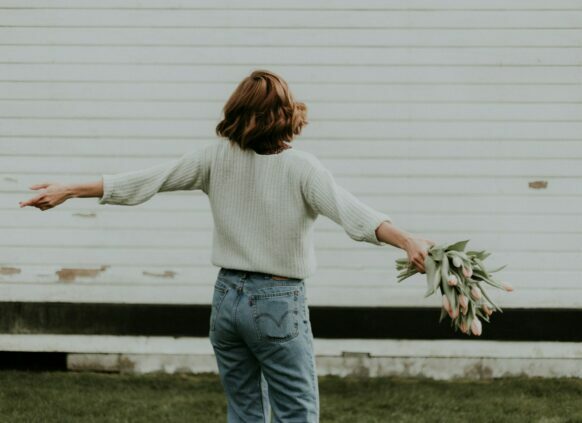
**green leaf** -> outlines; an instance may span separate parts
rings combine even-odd
[[[437,271],[437,267],[433,259],[428,255],[425,258],[424,263],[427,280],[427,288],[426,292],[424,296],[425,298],[431,295],[435,292],[436,288],[434,281],[436,275],[438,275]]]
[[[493,270],[490,270],[487,272],[492,273],[497,272],[501,270],[507,266],[507,265],[508,264],[504,265],[498,268]]]
[[[505,291],[505,287],[501,284],[495,280],[490,278],[491,279],[485,280],[485,282],[490,284],[490,285],[495,287],[497,288]]]
[[[466,318],[467,322],[467,327],[469,328],[467,334],[470,335],[472,334],[471,329],[471,324],[474,319],[474,314],[470,308],[467,314]]]
[[[468,256],[465,252],[462,251],[451,250],[447,251],[447,254],[451,256],[456,256],[460,258],[463,262],[468,263],[470,262],[471,258],[472,257]]]
[[[406,279],[413,275],[411,274],[408,273],[404,274],[398,277],[398,281],[396,282],[400,282],[405,279]]]
[[[466,254],[472,257],[475,257],[480,259],[484,259],[491,254],[488,253],[484,250],[481,251],[467,251]]]
[[[466,285],[467,285],[465,276],[462,274],[462,270],[453,266],[449,267],[449,272],[456,276],[458,282],[457,286],[462,287]]]
[[[432,245],[427,251],[431,252],[435,250],[444,250],[446,249],[446,245],[442,244],[440,245]]]
[[[489,316],[480,309],[482,308],[476,308],[475,312],[481,319],[482,320],[487,321],[489,324],[490,322]]]
[[[502,312],[501,308],[495,304],[487,294],[483,287],[479,286],[481,290],[483,297],[491,304],[493,308],[501,312]]]
[[[446,248],[446,250],[463,251],[464,251],[466,244],[470,241],[468,240],[463,240],[465,241],[460,241],[450,245]]]
[[[475,266],[476,267],[482,271],[486,277],[490,277],[482,261],[478,258],[474,258]]]
[[[432,256],[433,260],[437,261],[441,261],[443,259],[444,251],[444,250],[440,248],[438,249],[434,249],[433,247],[432,251],[430,251],[429,255]]]
[[[441,262],[441,279],[443,284],[448,284],[449,269],[450,267],[447,255],[443,255],[443,259]]]
[[[437,266],[434,277],[432,281],[432,284],[435,291],[440,285],[442,280],[441,276],[440,267],[441,266]]]

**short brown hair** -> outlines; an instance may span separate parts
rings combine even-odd
[[[306,117],[307,109],[305,103],[295,102],[285,80],[276,74],[266,70],[254,70],[251,74],[243,79],[229,98],[223,109],[224,117],[216,127],[216,134],[238,144],[243,149],[251,148],[257,152],[275,150],[283,146],[284,141],[291,141],[295,135],[300,134],[302,127],[308,123]]]

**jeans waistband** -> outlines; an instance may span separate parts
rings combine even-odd
[[[272,280],[273,274],[264,273],[264,272],[251,271],[235,269],[221,267],[219,271],[219,275],[224,276],[234,276],[239,277],[261,279],[265,279]],[[298,283],[302,281],[302,279],[289,277],[284,276],[288,279],[277,280],[277,281],[288,282],[293,282]],[[282,276],[284,275],[274,275],[276,276]]]

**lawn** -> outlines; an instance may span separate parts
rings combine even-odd
[[[582,422],[582,379],[537,379],[517,378],[482,381],[436,381],[428,379],[388,378],[356,379],[356,378],[320,377],[321,410],[321,422],[542,422],[547,423]],[[225,422],[225,402],[218,376],[213,374],[194,375],[186,374],[148,374],[142,375],[77,372],[36,372],[5,370],[0,373],[0,422],[218,422]]]

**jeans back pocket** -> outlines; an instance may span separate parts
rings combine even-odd
[[[251,299],[254,321],[257,333],[259,339],[271,342],[281,342],[290,340],[298,336],[299,332],[299,316],[298,316],[301,291],[297,288],[287,287],[275,287],[262,289],[260,294],[252,294]]]
[[[223,301],[229,289],[228,287],[222,285],[217,282],[214,287],[213,299],[212,300],[210,320],[210,331],[215,331],[216,319],[219,311]]]

